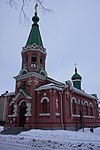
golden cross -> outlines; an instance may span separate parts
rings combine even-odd
[[[77,68],[77,63],[73,64],[75,65],[75,68]]]
[[[36,0],[35,9],[34,7],[36,14],[37,12],[38,4],[38,0]]]

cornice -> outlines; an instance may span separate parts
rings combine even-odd
[[[42,75],[35,72],[30,72],[28,73],[23,75],[19,75],[14,77],[17,81],[31,77],[35,77],[39,78],[43,80],[46,80],[46,77]]]

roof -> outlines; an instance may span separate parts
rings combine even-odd
[[[33,23],[28,39],[26,45],[29,46],[34,44],[38,45],[43,46],[41,35],[39,29],[39,25],[37,24],[39,20],[39,16],[38,18],[37,14],[36,12],[33,18],[32,17]]]
[[[24,96],[28,99],[32,99],[32,98],[29,94],[28,92],[27,94],[27,91],[23,89],[20,89],[19,93],[20,92],[21,93],[22,92]]]
[[[54,83],[54,84],[59,86],[60,87],[64,87],[65,85],[65,84],[56,80],[49,77],[47,77],[47,81]]]
[[[72,90],[76,93],[86,97],[92,99],[98,99],[96,97],[91,94],[89,94],[85,92],[74,87],[72,87]]]
[[[82,78],[77,72],[77,68],[75,68],[75,73],[72,77],[71,79],[74,80],[78,79],[81,80]]]
[[[43,90],[54,89],[59,91],[63,91],[64,90],[60,87],[52,83],[48,84],[41,86],[34,90],[39,91]]]
[[[5,93],[0,96],[6,96],[4,97],[11,96],[15,95],[15,92],[11,92],[9,93]]]

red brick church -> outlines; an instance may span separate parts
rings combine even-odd
[[[46,57],[47,53],[44,47],[39,29],[39,24],[38,26],[39,18],[37,14],[37,11],[35,11],[35,14],[32,19],[33,23],[26,45],[22,49],[21,53],[22,57],[22,66],[19,74],[15,77],[16,83],[15,93],[7,93],[1,96],[2,97],[6,98],[5,121],[5,126],[22,127],[29,128],[52,129],[78,129],[84,127],[93,127],[100,126],[99,110],[98,105],[98,100],[96,95],[91,95],[83,91],[81,87],[82,77],[78,73],[76,66],[75,68],[75,72],[71,79],[71,81],[69,80],[64,83],[55,80],[49,77],[45,69],[45,65]]]

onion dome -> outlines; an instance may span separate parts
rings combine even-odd
[[[75,66],[75,73],[72,77],[72,78],[70,79],[75,80],[77,79],[82,80],[82,78],[77,72],[77,68]]]
[[[81,84],[82,78],[77,72],[77,68],[75,66],[75,73],[72,77],[71,79],[73,83],[73,86],[76,88],[81,90]]]

